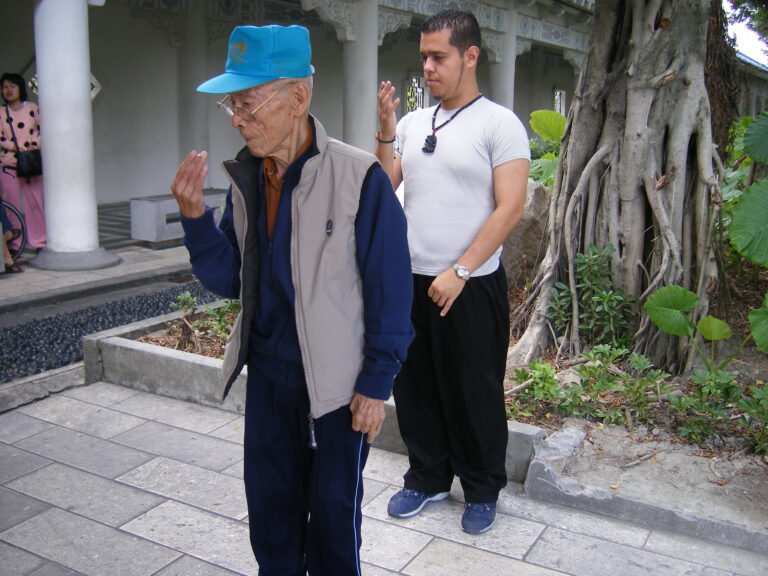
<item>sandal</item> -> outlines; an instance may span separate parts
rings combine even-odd
[[[12,228],[13,229],[9,229],[4,232],[4,236],[8,236],[4,240],[9,243],[17,239],[21,236],[21,231],[20,229]],[[6,235],[10,234],[9,236]]]
[[[19,264],[15,263],[11,264],[5,264],[5,272],[8,273],[20,273],[24,272],[24,269]]]

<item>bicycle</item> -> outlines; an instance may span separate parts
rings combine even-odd
[[[17,229],[21,231],[18,237],[7,242],[9,251],[14,262],[22,255],[27,243],[27,231],[25,222],[22,213],[12,204],[5,200],[2,200],[2,208],[11,224],[11,229]]]

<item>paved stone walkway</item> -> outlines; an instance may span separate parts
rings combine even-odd
[[[237,414],[157,396],[105,382],[66,390],[34,403],[0,414],[0,574],[7,576],[37,575],[206,576],[233,574],[255,575],[259,573],[248,544],[245,500],[242,487],[242,417]],[[366,471],[362,555],[364,575],[408,574],[416,576],[491,575],[670,576],[768,575],[768,557],[530,500],[521,493],[519,486],[511,486],[501,495],[497,525],[489,533],[475,537],[462,533],[459,524],[462,507],[460,490],[454,489],[451,499],[428,506],[420,516],[405,520],[390,519],[385,512],[388,499],[399,487],[407,462],[402,455],[373,449]]]

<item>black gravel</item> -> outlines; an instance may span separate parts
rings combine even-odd
[[[64,366],[83,360],[82,338],[87,335],[171,312],[178,295],[186,291],[196,298],[198,304],[205,304],[220,298],[207,290],[196,280],[167,289],[147,294],[138,295],[70,312],[60,314],[14,326],[0,329],[0,382],[6,382]]]

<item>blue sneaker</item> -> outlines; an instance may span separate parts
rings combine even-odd
[[[449,492],[444,492],[431,494],[409,489],[403,489],[394,495],[390,500],[388,506],[388,514],[393,517],[398,518],[407,518],[417,515],[425,507],[428,502],[434,502],[443,500],[449,496]]]
[[[461,522],[462,528],[466,533],[473,534],[480,534],[489,530],[495,522],[496,516],[496,502],[491,503],[466,503]]]

